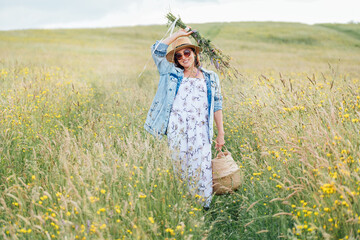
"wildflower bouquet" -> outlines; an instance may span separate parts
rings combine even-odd
[[[238,74],[237,70],[231,66],[230,61],[230,56],[227,55],[223,53],[220,49],[216,47],[212,44],[210,40],[203,37],[201,35],[198,31],[190,29],[194,32],[191,35],[202,49],[202,54],[206,56],[209,60],[212,65],[218,70],[224,74],[227,73],[228,76],[232,73]],[[176,20],[175,26],[179,27],[186,30],[187,26],[182,22],[181,18],[176,18],[173,14],[169,12],[166,16],[168,20],[170,25]]]

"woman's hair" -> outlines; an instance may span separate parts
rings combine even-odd
[[[194,59],[195,65],[196,67],[200,67],[200,63],[198,57],[194,48],[190,48],[194,54],[194,57],[195,61]],[[175,57],[174,55],[174,60],[175,66],[179,68],[184,69],[184,68],[178,61]]]

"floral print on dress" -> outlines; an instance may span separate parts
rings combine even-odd
[[[199,195],[202,199],[201,204],[205,207],[209,207],[212,199],[212,179],[211,156],[211,144],[209,141],[208,112],[207,89],[205,79],[193,78],[184,78],[182,81],[174,101],[170,115],[167,132],[168,144],[172,154],[174,172],[179,175],[182,179],[187,181],[190,193],[193,195]]]

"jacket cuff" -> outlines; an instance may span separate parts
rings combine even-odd
[[[168,45],[159,41],[155,41],[157,42],[152,46],[152,52],[154,52],[154,54],[159,55],[157,56],[164,57],[166,55],[167,51]]]
[[[219,111],[217,110],[222,110],[222,99],[218,99],[220,100],[215,100],[214,103],[214,112]]]

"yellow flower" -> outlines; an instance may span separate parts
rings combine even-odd
[[[175,235],[174,230],[170,228],[167,228],[165,231],[170,233],[171,235]]]
[[[336,189],[333,183],[329,184],[324,184],[324,185],[320,187],[323,192],[327,194],[332,194],[336,192]]]
[[[148,219],[153,225],[154,221],[153,217],[149,217]]]
[[[97,212],[97,214],[101,214],[99,213],[104,212],[107,210],[104,208],[100,208]]]

